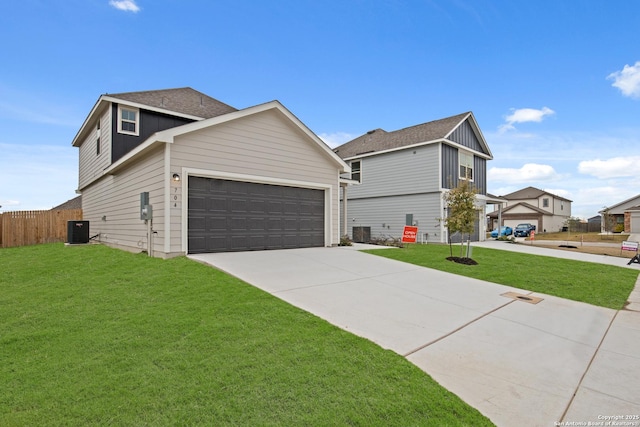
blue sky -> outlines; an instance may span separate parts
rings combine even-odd
[[[640,32],[637,27],[640,14],[640,2],[634,0],[546,1],[478,0],[350,1],[136,0],[23,0],[5,4],[0,19],[0,183],[0,211],[47,209],[74,197],[77,184],[77,149],[70,146],[73,138],[100,94],[190,86],[239,109],[277,99],[333,147],[376,127],[391,131],[472,110],[495,158],[488,165],[488,191],[499,196],[531,185],[573,200],[573,215],[587,218],[602,208],[640,194]]]

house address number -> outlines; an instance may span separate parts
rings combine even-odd
[[[172,192],[171,197],[170,203],[172,208],[180,208],[181,206],[181,199],[180,188],[178,187],[174,187]]]

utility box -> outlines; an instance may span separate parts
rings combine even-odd
[[[67,221],[67,243],[72,244],[85,244],[89,243],[89,221],[79,220],[81,221]]]

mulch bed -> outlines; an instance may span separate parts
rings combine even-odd
[[[478,263],[474,260],[472,258],[462,257],[446,257],[447,260],[462,264],[469,265],[477,265]]]

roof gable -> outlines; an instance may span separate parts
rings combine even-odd
[[[624,212],[624,210],[640,202],[640,194],[631,198],[630,198],[601,210],[599,213],[604,213],[605,210],[607,210],[611,213],[616,214],[620,214]]]
[[[93,116],[105,108],[111,103],[125,104],[134,107],[180,117],[184,117],[194,120],[202,120],[237,111],[237,109],[189,87],[182,88],[122,93],[116,94],[105,94],[101,95],[82,125],[72,142],[72,146],[77,146],[81,143],[89,124],[93,122]]]
[[[142,144],[131,151],[125,156],[110,166],[105,172],[110,173],[120,168],[134,160],[138,155],[159,143],[173,143],[175,137],[206,128],[235,120],[265,111],[270,110],[275,110],[279,112],[294,125],[304,133],[306,137],[319,147],[323,154],[329,157],[336,165],[340,172],[350,172],[350,167],[339,157],[316,135],[278,101],[272,101],[267,103],[258,105],[234,112],[187,124],[155,133]]]
[[[571,200],[562,197],[548,192],[531,186],[522,189],[508,194],[500,197],[509,200],[519,200],[536,199],[544,195],[548,195],[553,197],[556,199],[571,202]]]
[[[471,111],[461,114],[389,132],[379,128],[368,132],[334,149],[334,152],[344,159],[358,156],[384,152],[422,144],[447,140],[484,154],[489,158],[493,158]]]
[[[124,93],[114,94],[105,94],[106,97],[114,98],[128,102],[151,107],[161,110],[198,117],[204,119],[226,114],[237,110],[237,109],[189,87],[182,88]]]
[[[525,208],[525,210],[529,210],[533,212],[549,215],[549,212],[528,203],[525,202],[521,202],[507,207],[501,212],[506,213],[507,213],[514,210],[521,210],[518,208]]]

